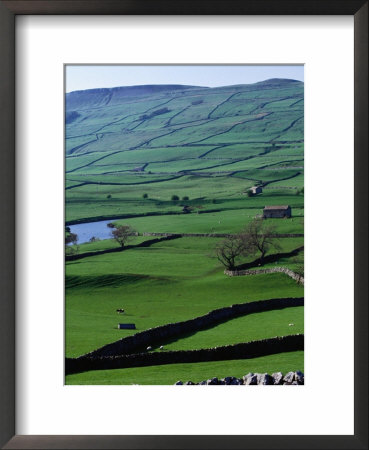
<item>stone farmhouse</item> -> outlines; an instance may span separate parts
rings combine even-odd
[[[291,216],[291,207],[289,206],[265,206],[263,210],[263,218],[290,218]]]
[[[254,186],[250,188],[250,189],[252,193],[253,194],[257,194],[262,193],[262,187],[260,186]]]

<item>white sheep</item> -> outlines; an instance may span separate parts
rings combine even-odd
[[[149,351],[153,350],[152,349],[151,345],[150,347],[149,345],[146,350]]]
[[[290,323],[289,326],[294,326],[294,324],[292,323]]]
[[[162,346],[159,347],[161,351],[162,350],[164,349],[164,348],[163,344]]]

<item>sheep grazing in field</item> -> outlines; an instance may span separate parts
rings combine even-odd
[[[158,348],[161,350],[165,349],[164,348],[164,346],[163,345]]]
[[[149,351],[153,350],[152,349],[151,345],[150,347],[149,345],[146,350]]]
[[[294,326],[294,324],[292,323],[290,323],[289,326]]]
[[[124,313],[124,309],[120,309],[122,308],[118,309],[115,311],[119,314],[123,314]]]

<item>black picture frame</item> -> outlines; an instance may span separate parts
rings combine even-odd
[[[240,0],[187,0],[183,2],[168,0],[58,0],[26,1],[18,0],[0,1],[0,212],[0,241],[1,245],[0,270],[0,444],[5,449],[207,449],[314,449],[368,449],[368,206],[368,0]],[[355,221],[354,258],[355,270],[354,279],[355,337],[354,436],[293,436],[252,436],[248,435],[228,436],[135,436],[131,435],[117,436],[15,436],[15,326],[15,300],[16,284],[22,281],[15,278],[16,259],[15,228],[16,224],[15,209],[15,161],[15,16],[22,14],[72,14],[101,15],[105,14],[166,15],[171,14],[204,15],[350,15],[354,16],[355,102],[354,158],[355,170]]]

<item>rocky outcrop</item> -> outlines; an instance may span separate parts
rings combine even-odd
[[[304,375],[300,370],[295,372],[288,372],[285,376],[280,372],[270,375],[266,373],[249,373],[241,378],[231,377],[227,377],[220,379],[214,377],[214,378],[196,383],[189,381],[186,382],[178,381],[174,385],[304,385]]]

